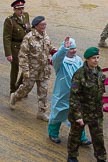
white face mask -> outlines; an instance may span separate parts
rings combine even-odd
[[[75,55],[73,57],[69,57],[65,56],[64,58],[64,62],[71,64],[73,64]]]
[[[72,78],[73,75],[76,70],[77,69],[81,66],[80,65],[78,61],[79,60],[75,60],[77,59],[76,54],[74,57],[70,58],[66,56],[65,57],[63,61],[64,66],[66,71],[67,71],[69,77]]]

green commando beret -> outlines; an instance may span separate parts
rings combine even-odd
[[[99,55],[99,49],[95,47],[91,47],[87,49],[84,53],[84,58],[88,59],[89,58],[95,55]]]

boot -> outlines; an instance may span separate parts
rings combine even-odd
[[[106,40],[101,38],[99,43],[98,44],[99,47],[108,48],[108,46],[106,42],[104,41]]]
[[[81,141],[81,145],[84,146],[88,146],[92,144],[92,141],[87,139],[86,141]]]
[[[97,159],[97,162],[106,162],[106,160],[103,160]]]
[[[11,93],[10,98],[9,105],[11,110],[14,110],[15,108],[15,102],[16,102],[15,98],[15,94],[13,93]]]
[[[49,121],[49,117],[46,113],[45,115],[45,112],[38,112],[37,115],[37,119],[38,119],[48,122]]]
[[[49,139],[53,142],[57,144],[61,143],[61,141],[59,137],[57,137],[49,136]]]

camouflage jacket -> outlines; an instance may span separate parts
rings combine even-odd
[[[18,17],[17,17],[15,13],[11,16],[9,16],[9,17],[5,19],[3,33],[3,39],[4,47],[5,55],[6,57],[10,55],[13,55],[13,57],[17,57],[20,47],[21,41],[22,43],[23,38],[26,34],[27,33],[30,31],[30,27],[29,16],[27,12],[25,12],[24,14],[23,12],[22,20]]]
[[[51,42],[46,32],[42,35],[39,34],[37,30],[33,28],[29,33],[25,36],[21,45],[21,48],[19,52],[19,64],[22,69],[23,72],[29,71],[33,71],[34,74],[37,74],[38,78],[38,79],[42,79],[44,77],[48,77],[50,74],[50,66],[48,62],[48,57],[49,59],[50,52],[53,48],[51,44]]]
[[[74,74],[72,81],[72,83],[70,95],[70,104],[69,113],[68,117],[71,122],[74,120],[81,119],[81,118],[84,120],[89,121],[98,117],[102,117],[103,116],[102,109],[103,104],[102,103],[102,96],[105,90],[104,84],[105,76],[102,72],[99,66],[97,67],[95,72],[88,68],[86,61],[83,66]]]

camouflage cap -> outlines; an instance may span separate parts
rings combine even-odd
[[[89,58],[95,55],[99,55],[99,49],[96,47],[91,47],[87,49],[84,53],[84,58],[88,59]]]
[[[24,7],[25,1],[26,0],[18,0],[14,1],[11,5],[11,7],[18,8]]]

